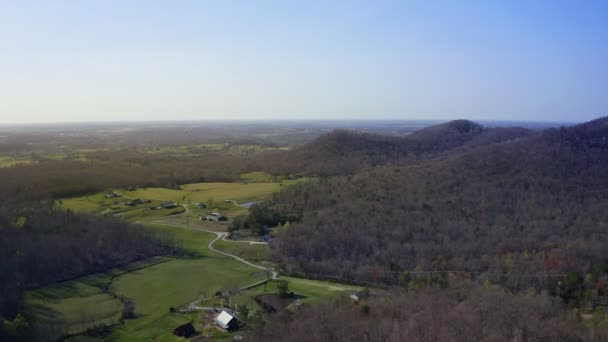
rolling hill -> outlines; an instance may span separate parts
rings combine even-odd
[[[293,150],[270,154],[263,164],[272,172],[278,174],[294,174],[299,173],[324,176],[335,175],[346,175],[363,168],[389,164],[402,164],[407,160],[413,160],[432,157],[456,149],[462,149],[512,140],[532,134],[531,130],[516,127],[502,128],[485,128],[478,124],[465,120],[455,120],[447,123],[429,127],[402,137],[365,133],[349,130],[335,130]]]
[[[608,167],[608,117],[577,126],[533,132],[522,131],[486,130],[459,121],[452,125],[429,129],[394,143],[395,138],[373,138],[391,147],[383,156],[394,154],[393,146],[408,146],[409,141],[416,140],[428,142],[443,136],[446,129],[460,139],[450,138],[445,146],[459,145],[428,158],[420,158],[363,169],[351,175],[303,184],[284,190],[278,197],[261,205],[259,218],[295,217],[300,220],[284,231],[274,245],[273,252],[285,272],[320,277],[327,275],[350,281],[408,285],[413,279],[408,274],[415,271],[459,271],[496,281],[512,289],[534,287],[554,289],[554,280],[572,271],[580,275],[596,272],[608,253],[608,211],[608,178],[605,171]],[[373,156],[381,147],[363,151],[364,156]]]

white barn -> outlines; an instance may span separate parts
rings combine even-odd
[[[214,323],[216,324],[223,329],[227,331],[234,330],[237,326],[237,322],[236,318],[225,311],[223,311],[214,319]]]

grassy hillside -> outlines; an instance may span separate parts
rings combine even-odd
[[[103,292],[101,288],[87,284],[87,279],[81,279],[57,284],[38,290],[27,292],[24,298],[26,315],[32,318],[32,329],[39,338],[45,337],[52,340],[65,335],[77,334],[90,329],[118,324],[122,315],[123,306],[121,302],[107,293]]]
[[[219,240],[214,246],[216,248],[221,251],[236,255],[240,257],[245,259],[256,260],[261,260],[268,259],[269,253],[268,245],[264,244],[253,243],[247,242],[240,242]]]
[[[168,340],[177,340],[171,334],[172,329],[176,327],[176,314],[170,313],[168,308],[181,306],[199,298],[208,297],[220,290],[232,289],[252,283],[266,276],[263,272],[228,258],[216,257],[210,257],[202,259],[175,260],[117,278],[112,284],[117,294],[129,298],[135,302],[135,310],[138,318],[127,321],[125,325],[114,330],[109,338],[119,341],[149,341],[155,339]]]
[[[113,269],[106,272],[83,277],[68,281],[55,283],[35,290],[27,291],[23,299],[24,314],[31,320],[32,324],[30,335],[31,340],[54,340],[65,335],[79,334],[89,329],[94,329],[120,324],[124,307],[122,302],[108,289],[113,277],[117,277],[133,270],[158,263],[167,262],[167,258],[154,258],[149,260],[133,263],[126,267]]]

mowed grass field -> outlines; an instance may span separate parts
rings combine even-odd
[[[298,295],[303,296],[302,301],[304,303],[314,303],[314,302],[331,298],[341,295],[349,295],[363,289],[362,287],[353,285],[342,284],[330,282],[282,276],[278,279],[286,280],[289,285],[289,289]]]
[[[252,244],[248,242],[234,241],[227,240],[227,241],[222,240],[218,240],[214,245],[215,248],[219,250],[230,254],[235,255],[244,259],[253,260],[263,260],[268,259],[269,255],[269,250],[268,245],[264,244],[257,244],[259,243]]]
[[[154,236],[164,243],[176,246],[180,248],[186,253],[197,256],[204,256],[217,257],[220,255],[212,252],[208,249],[208,245],[217,235],[194,229],[190,229],[158,224],[145,224],[144,226],[148,231],[152,232]]]
[[[85,279],[56,284],[40,290],[27,292],[24,299],[25,305],[25,311],[28,316],[36,318],[32,321],[32,326],[38,337],[53,340],[65,335],[80,333],[89,329],[104,326],[108,326],[119,323],[121,317],[123,306],[121,302],[109,294],[103,292],[101,288],[87,284]]]
[[[135,302],[135,310],[138,318],[126,321],[125,325],[114,329],[109,339],[119,341],[145,341],[158,340],[172,341],[177,339],[171,333],[183,317],[168,311],[170,308],[185,305],[196,299],[213,295],[217,291],[237,288],[267,277],[265,273],[229,258],[215,257],[207,257],[198,259],[178,259],[119,277],[113,283],[113,287],[117,294],[129,298]]]
[[[26,292],[23,301],[24,311],[28,317],[33,318],[31,322],[36,335],[41,340],[54,340],[66,334],[76,334],[94,328],[113,325],[119,323],[123,308],[122,302],[103,289],[110,283],[113,276],[118,276],[132,270],[169,260],[165,258],[154,258],[146,261],[134,263],[122,269],[114,269],[104,273],[94,274],[69,281],[56,283],[42,288]]]
[[[165,241],[181,248],[189,254],[196,257],[175,259],[163,258],[134,264],[124,269],[118,269],[65,282],[55,284],[27,293],[24,302],[28,316],[32,318],[41,341],[54,340],[65,334],[75,334],[82,333],[88,329],[114,325],[120,322],[123,305],[113,294],[126,298],[134,303],[137,318],[124,321],[124,325],[117,325],[104,340],[121,341],[175,341],[184,340],[171,335],[174,328],[194,318],[199,314],[185,315],[170,312],[169,308],[182,306],[202,297],[209,297],[217,291],[233,289],[264,279],[267,275],[262,271],[208,250],[207,245],[215,238],[215,234],[198,230],[159,225],[142,225],[142,229],[148,229]]]

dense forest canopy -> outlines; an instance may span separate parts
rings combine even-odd
[[[485,128],[468,120],[458,120],[435,126],[432,126],[402,137],[359,132],[350,130],[336,130],[321,136],[317,139],[286,153],[269,153],[270,157],[265,155],[264,167],[270,172],[284,174],[304,173],[310,175],[330,176],[351,174],[363,168],[389,164],[397,165],[410,163],[417,160],[427,158],[455,149],[464,149],[476,146],[512,140],[531,134],[530,130],[523,128],[507,128],[503,127]]]
[[[556,281],[570,272],[593,275],[596,280],[602,275],[601,266],[608,256],[608,213],[605,209],[608,204],[608,142],[608,118],[569,128],[552,129],[494,143],[473,146],[396,165],[368,168],[349,176],[326,178],[287,189],[252,211],[249,221],[270,225],[295,219],[273,244],[274,254],[285,272],[315,277],[331,276],[344,280],[407,286],[416,271],[460,271],[481,276],[514,289],[523,289],[530,286],[555,289]],[[465,135],[483,130],[465,125]]]
[[[393,297],[374,296],[360,305],[345,301],[326,306],[306,307],[293,315],[288,314],[257,330],[254,338],[265,341],[296,340],[312,325],[318,326],[313,336],[318,341],[348,340],[365,335],[368,340],[397,340],[407,335],[409,340],[478,340],[509,341],[514,339],[553,338],[577,341],[601,340],[607,335],[595,323],[584,326],[572,313],[587,307],[594,309],[608,294],[608,159],[608,117],[584,124],[538,131],[515,127],[486,127],[462,119],[413,132],[341,129],[327,132],[326,127],[300,130],[277,128],[276,136],[256,127],[240,138],[238,129],[230,134],[221,130],[201,140],[195,136],[209,130],[177,128],[184,136],[151,127],[133,134],[112,132],[116,142],[96,130],[91,142],[76,133],[59,137],[55,133],[46,152],[31,154],[32,145],[40,147],[49,136],[31,133],[18,139],[0,141],[0,150],[13,149],[14,158],[27,158],[28,164],[0,168],[0,177],[11,181],[0,184],[0,268],[5,276],[0,281],[0,318],[16,319],[22,291],[157,255],[175,252],[136,227],[113,217],[83,215],[54,209],[53,200],[127,186],[179,187],[183,183],[214,181],[243,181],[241,174],[258,170],[282,177],[314,176],[316,180],[296,184],[251,207],[248,215],[231,221],[231,230],[253,229],[260,234],[272,233],[271,252],[282,274],[339,281],[391,289]]]
[[[231,129],[218,125],[207,127],[190,127],[184,124],[162,129],[156,127],[128,128],[104,127],[49,131],[23,133],[5,132],[6,136],[0,137],[0,150],[15,160],[24,162],[12,167],[0,167],[0,177],[12,181],[0,183],[0,192],[30,198],[60,198],[98,192],[110,187],[143,186],[175,187],[180,184],[208,181],[239,181],[240,174],[260,170],[276,175],[291,176],[301,175],[318,176],[348,175],[364,167],[403,163],[407,160],[423,158],[455,148],[460,148],[514,139],[532,133],[526,128],[485,128],[469,121],[459,120],[409,135],[412,127],[401,128],[397,122],[393,126],[373,125],[364,132],[342,129],[326,133],[325,126],[309,126],[246,127],[237,126]]]
[[[608,331],[605,327],[595,326],[590,322],[583,324],[573,315],[565,314],[550,296],[530,294],[512,294],[499,289],[466,285],[457,289],[441,290],[427,289],[412,293],[402,293],[386,298],[369,298],[362,304],[347,299],[340,301],[305,307],[293,314],[287,313],[274,318],[265,326],[256,331],[255,341],[322,341],[411,341],[415,342],[432,341],[492,341],[499,342],[524,341],[607,341]]]

